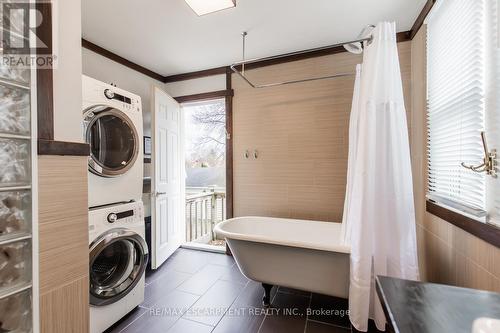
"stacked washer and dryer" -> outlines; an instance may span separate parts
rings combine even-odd
[[[90,329],[90,333],[101,333],[144,301],[144,278],[148,257],[148,250],[145,240],[144,208],[141,200],[143,183],[143,152],[142,148],[143,128],[141,97],[83,75],[83,128],[85,140],[90,146],[89,169],[89,217]]]

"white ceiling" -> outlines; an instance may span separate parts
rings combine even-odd
[[[228,65],[241,59],[241,31],[248,31],[247,44],[247,58],[267,56],[333,44],[355,38],[366,24],[374,24],[383,20],[396,21],[398,31],[408,31],[424,5],[425,0],[237,0],[237,7],[199,17],[191,10],[184,0],[82,0],[82,12],[83,37],[88,40],[136,63],[164,75],[170,75]]]

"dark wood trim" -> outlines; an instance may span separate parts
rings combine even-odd
[[[87,40],[82,38],[82,47],[92,51],[100,55],[116,62],[120,64],[147,76],[164,83],[164,76],[135,63],[126,59]]]
[[[53,94],[53,70],[37,68],[37,116],[38,138],[46,140],[54,140],[54,116],[53,111],[54,107]],[[37,3],[36,7],[40,12],[43,18],[43,23],[36,29],[36,33],[39,38],[39,41],[44,43],[49,46],[50,50],[52,47],[52,8],[44,3]]]
[[[172,75],[164,77],[164,83],[168,83],[188,80],[200,78],[217,75],[221,75],[225,74],[227,70],[227,66],[223,66],[225,67],[220,67],[214,68],[198,71]]]
[[[252,63],[245,65],[245,70],[249,70],[254,69],[296,61],[304,60],[312,58],[330,55],[347,52],[343,46],[337,46],[329,48],[313,51],[308,51],[306,50],[302,53],[296,55],[284,56],[277,58]],[[397,42],[402,42],[410,40],[410,31],[406,31],[397,33]],[[241,70],[241,66],[236,66],[237,70]]]
[[[301,60],[346,52],[345,47],[340,46],[308,52],[306,49],[304,53],[297,55],[284,56],[280,58],[269,60],[252,63],[245,66],[245,69],[253,69]],[[186,80],[195,79],[216,75],[218,75],[226,73],[229,67],[219,67],[200,71],[179,74],[165,77],[165,83],[168,83]],[[403,42],[411,40],[410,36],[412,31],[397,32],[397,42]]]
[[[63,155],[72,156],[90,156],[90,147],[88,144],[84,143],[66,142],[50,140],[38,139],[38,155],[58,155],[65,156]]]
[[[116,54],[105,49],[82,38],[82,46],[112,60],[130,68],[140,72],[164,83],[169,83],[195,79],[218,75],[222,75],[227,73],[229,66],[224,66],[203,70],[179,74],[167,76],[163,76],[134,63]],[[262,61],[247,65],[245,69],[252,69],[279,64],[323,56],[346,52],[345,48],[341,46],[337,46],[317,51],[313,51],[307,52],[307,50],[303,53],[299,55],[286,56],[276,59]],[[410,39],[411,31],[397,32],[397,41],[402,42],[412,40]]]
[[[226,122],[226,131],[228,136],[226,139],[226,217],[231,219],[234,215],[233,208],[233,144],[234,140],[233,125],[233,94],[227,95],[225,100]],[[232,72],[228,67],[226,74],[226,87],[227,91],[233,91],[232,86]]]
[[[426,206],[426,211],[452,224],[477,237],[499,248],[500,248],[500,229],[492,225],[477,221],[461,214],[443,207],[427,199]]]
[[[234,210],[233,199],[234,195],[233,188],[233,144],[234,140],[233,125],[233,95],[228,95],[225,100],[226,106],[226,129],[228,136],[226,140],[226,218],[234,218]],[[226,70],[226,89],[233,91],[232,86],[232,72],[229,66]],[[227,243],[226,244],[226,255],[232,256],[232,253]]]
[[[188,102],[199,101],[215,99],[221,98],[230,97],[234,96],[234,91],[231,89],[227,89],[225,90],[215,91],[211,92],[188,95],[176,97],[174,99],[179,103],[184,103]]]
[[[410,39],[413,39],[418,32],[419,30],[422,26],[426,18],[430,12],[436,2],[436,0],[428,0],[421,11],[413,25],[410,31],[410,36],[409,34]]]
[[[397,43],[405,42],[407,41],[411,41],[412,38],[410,37],[411,33],[411,31],[403,31],[405,32],[400,32],[396,34],[396,37]]]

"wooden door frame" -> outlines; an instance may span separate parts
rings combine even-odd
[[[232,118],[233,110],[233,101],[234,91],[232,90],[231,73],[226,73],[226,90],[216,91],[205,93],[182,96],[174,98],[178,103],[183,103],[201,101],[206,101],[225,98],[226,128],[227,133],[226,140],[226,214],[226,218],[232,218],[234,213],[233,202],[233,116]]]
[[[234,91],[232,88],[232,72],[228,67],[226,70],[226,90],[231,92],[230,94],[226,94],[225,98],[226,126],[227,135],[226,138],[226,208],[226,218],[233,218],[234,214],[233,201],[233,101]]]

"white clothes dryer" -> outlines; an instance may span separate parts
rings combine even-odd
[[[89,170],[88,180],[89,186],[89,207],[93,207],[133,201],[140,201],[142,197],[143,177],[143,122],[141,97],[83,75],[83,133],[85,141],[90,145]]]

